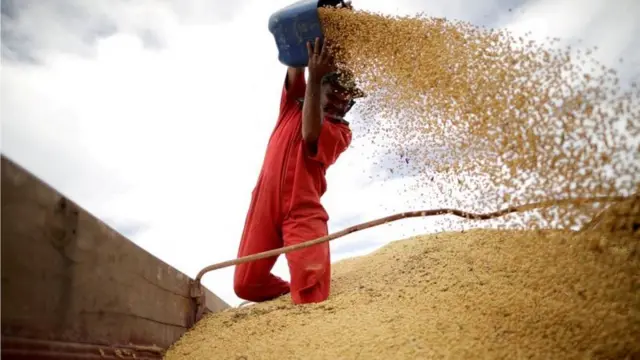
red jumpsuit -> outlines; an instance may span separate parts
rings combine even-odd
[[[238,252],[238,257],[245,256],[311,240],[328,234],[327,222],[329,217],[319,200],[326,190],[325,171],[351,143],[351,132],[347,124],[336,123],[324,118],[317,144],[317,153],[313,156],[309,153],[301,136],[302,106],[297,100],[304,97],[306,84],[303,72],[294,79],[290,89],[283,87],[278,120],[268,144],[262,168],[252,196]],[[290,292],[294,303],[298,304],[324,301],[329,296],[331,271],[329,244],[325,243],[285,254],[291,277],[291,284],[270,273],[278,256],[236,265],[234,277],[234,291],[239,298],[255,302],[270,300]]]

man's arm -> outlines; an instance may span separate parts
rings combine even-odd
[[[287,91],[290,91],[294,84],[295,79],[302,74],[304,74],[305,68],[300,68],[288,67],[287,71],[287,75],[286,86]]]
[[[320,134],[322,122],[321,97],[321,82],[323,77],[328,73],[334,69],[326,46],[322,46],[320,39],[316,38],[314,48],[309,41],[307,44],[308,56],[309,60],[308,65],[309,73],[302,113],[302,137],[307,144],[313,148]]]
[[[306,89],[302,112],[302,137],[306,143],[313,147],[319,136],[322,123],[321,98],[321,79],[318,79],[310,74]]]
[[[298,100],[304,97],[304,94],[306,86],[304,75],[305,68],[296,68],[288,67],[282,86],[282,90],[280,104],[280,112],[287,111],[286,109],[297,108]]]

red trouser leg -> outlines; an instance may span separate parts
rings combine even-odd
[[[329,243],[324,243],[288,253],[286,255],[291,276],[291,296],[294,303],[299,304],[322,302],[328,298],[330,291],[331,269]],[[322,216],[311,215],[302,217],[291,216],[283,222],[283,232],[284,245],[289,246],[328,235],[327,223]]]
[[[271,271],[278,257],[276,256],[242,264],[235,266],[234,281],[234,291],[239,298],[254,302],[267,301],[276,298],[289,292],[289,284],[282,279],[272,274]],[[276,225],[276,221],[272,218],[274,214],[270,209],[255,205],[260,202],[255,196],[248,212],[239,248],[238,257],[246,256],[282,247],[283,242]]]

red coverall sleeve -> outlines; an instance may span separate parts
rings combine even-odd
[[[282,111],[293,104],[295,104],[297,99],[304,98],[306,89],[306,82],[304,74],[304,70],[294,77],[291,88],[287,90],[288,74],[285,77],[285,82],[284,80],[281,96],[280,110]]]
[[[316,152],[314,155],[309,155],[310,158],[321,163],[326,167],[330,166],[335,162],[342,152],[346,150],[350,144],[352,139],[352,134],[350,128],[344,124],[337,124],[327,120],[324,120],[322,124],[320,134],[317,141]]]

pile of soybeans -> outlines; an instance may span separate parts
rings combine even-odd
[[[209,315],[167,351],[166,359],[523,359],[620,359],[640,357],[640,197],[615,210],[626,209],[622,217],[613,212],[593,218],[604,206],[563,206],[510,217],[497,225],[506,229],[477,229],[469,231],[451,231],[394,242],[367,256],[334,264],[330,299],[320,304],[293,306],[288,296],[269,302]],[[341,70],[348,70],[367,97],[358,101],[353,121],[354,137],[371,138],[371,156],[397,159],[395,170],[409,163],[409,175],[417,179],[411,193],[426,193],[442,206],[480,212],[533,202],[577,197],[627,196],[640,191],[640,88],[635,84],[624,89],[613,71],[589,59],[590,52],[572,53],[555,45],[532,42],[504,31],[479,28],[466,23],[418,16],[398,17],[341,9],[320,9],[320,16],[327,39]],[[581,232],[571,231],[594,219]]]
[[[273,301],[225,311],[205,317],[166,353],[166,360],[253,359],[536,359],[634,359],[640,355],[640,241],[637,236],[606,235],[600,231],[575,234],[559,230],[518,231],[481,229],[458,233],[449,232],[393,242],[368,256],[350,259],[334,264],[331,297],[323,303],[295,306],[288,296]]]

